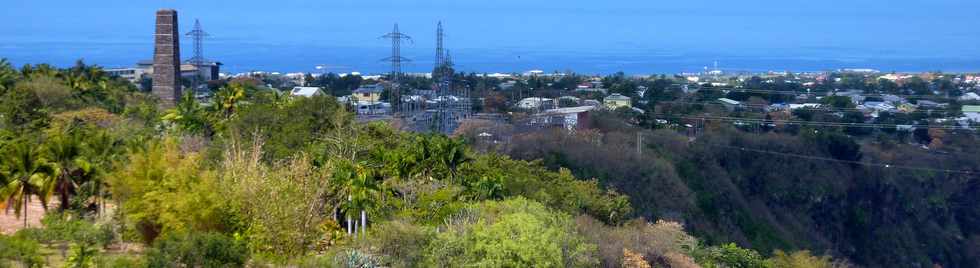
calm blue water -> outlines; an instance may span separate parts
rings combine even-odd
[[[631,74],[648,74],[696,72],[718,60],[720,69],[747,71],[820,71],[844,68],[871,68],[883,71],[923,71],[980,72],[980,55],[915,56],[899,51],[862,51],[837,48],[741,49],[737,51],[657,50],[616,50],[608,51],[499,48],[495,49],[463,49],[451,50],[458,70],[472,72],[522,72],[534,69],[591,74],[607,74],[621,71]],[[379,60],[388,56],[390,49],[381,45],[370,47],[345,47],[311,44],[280,44],[225,42],[217,41],[208,43],[205,53],[207,57],[225,63],[223,72],[266,71],[293,72],[320,72],[313,68],[318,65],[327,66],[327,71],[344,72],[381,73],[389,69],[388,64]],[[50,42],[38,41],[0,44],[0,58],[6,58],[18,66],[28,63],[48,63],[67,67],[80,57],[88,63],[109,67],[128,67],[140,60],[151,59],[152,47],[149,42]],[[426,72],[432,69],[434,48],[407,45],[401,53],[414,61],[403,64],[404,72]],[[187,39],[183,45],[182,56],[186,59],[193,55]]]

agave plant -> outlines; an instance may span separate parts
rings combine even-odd
[[[372,268],[379,267],[378,262],[375,257],[361,252],[356,250],[347,250],[344,254],[340,256],[340,263],[343,267],[348,268]]]

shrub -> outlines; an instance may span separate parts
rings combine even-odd
[[[187,233],[167,235],[155,242],[153,247],[147,252],[147,267],[242,267],[249,258],[249,253],[244,243],[233,238],[217,233]]]
[[[375,253],[386,266],[397,267],[417,267],[423,256],[423,252],[435,235],[434,229],[416,225],[404,220],[393,220],[374,226],[370,231],[367,239],[359,240],[355,241],[355,245],[367,252]]]
[[[588,243],[575,232],[571,219],[568,215],[548,209],[539,203],[522,198],[517,198],[505,201],[490,201],[470,206],[477,214],[443,226],[447,230],[438,234],[425,251],[422,266],[445,267],[464,263],[482,267],[527,267],[534,266],[557,267],[592,267],[598,265],[598,261],[595,257],[596,246]]]
[[[143,259],[138,257],[132,256],[109,256],[103,255],[97,257],[95,261],[97,267],[125,268],[142,268],[147,266]]]
[[[683,254],[698,245],[695,238],[685,233],[681,225],[674,222],[659,220],[655,223],[650,223],[640,219],[630,221],[621,226],[608,226],[590,217],[583,215],[576,218],[576,227],[580,233],[593,243],[599,245],[599,253],[604,267],[619,267],[626,265],[627,259],[624,251],[628,250],[632,253],[651,263],[661,264],[668,267],[675,267],[680,266],[690,258]]]
[[[801,251],[797,251],[789,254],[780,250],[776,250],[773,257],[769,259],[772,263],[774,268],[830,268],[834,267],[831,257],[827,256],[813,256],[810,252],[805,250]]]
[[[9,261],[19,263],[24,267],[43,267],[45,263],[40,253],[40,246],[37,242],[19,237],[13,237],[0,235],[0,267],[3,267]]]
[[[706,268],[717,267],[761,268],[769,268],[773,265],[765,259],[757,252],[751,249],[745,249],[738,247],[734,242],[717,247],[713,247],[695,250],[695,258],[699,264]]]
[[[338,267],[351,268],[372,268],[379,267],[376,258],[368,254],[366,254],[356,250],[349,250],[336,257],[336,262]]]
[[[23,229],[17,232],[16,236],[24,238],[28,238],[43,243],[66,242],[82,243],[91,245],[104,246],[110,243],[114,238],[114,234],[109,225],[96,225],[86,220],[80,219],[69,213],[48,213],[41,221],[45,228],[33,228]]]
[[[70,252],[65,264],[65,268],[84,268],[95,267],[95,260],[99,255],[99,250],[94,245],[82,242],[83,243],[73,243],[69,251]]]

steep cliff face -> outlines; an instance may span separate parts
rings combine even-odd
[[[635,132],[626,133],[621,129],[596,134],[600,139],[551,132],[528,135],[517,140],[509,153],[517,158],[542,160],[551,167],[568,167],[580,178],[596,177],[604,184],[630,196],[638,215],[651,219],[664,218],[683,222],[689,231],[710,243],[736,242],[768,254],[777,249],[809,249],[848,258],[858,264],[872,266],[897,266],[941,264],[945,267],[977,267],[980,257],[980,179],[976,174],[980,156],[968,153],[937,153],[912,146],[857,142],[844,135],[818,135],[750,134],[726,130],[711,132],[692,141],[671,132],[642,132],[642,149],[637,154]],[[969,152],[980,145],[974,135],[948,137],[947,151]],[[891,163],[888,167],[848,162]],[[973,170],[972,174],[958,171]]]

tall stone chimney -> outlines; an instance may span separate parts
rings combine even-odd
[[[153,66],[152,93],[160,98],[160,104],[161,108],[172,108],[181,96],[182,87],[181,83],[179,43],[178,19],[177,12],[171,9],[161,9],[156,12],[156,19]]]

